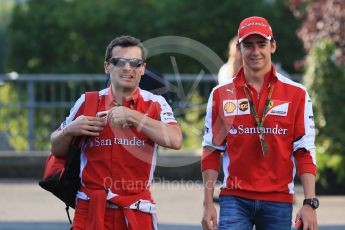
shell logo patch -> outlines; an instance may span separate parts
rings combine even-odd
[[[236,108],[236,105],[233,103],[229,101],[225,103],[224,106],[224,111],[228,113],[233,113]]]

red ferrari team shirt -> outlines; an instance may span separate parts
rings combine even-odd
[[[265,80],[261,91],[257,92],[245,81],[243,67],[231,83],[216,86],[210,94],[205,121],[205,132],[203,140],[203,149],[202,170],[211,169],[218,170],[219,166],[220,152],[224,152],[223,157],[224,182],[221,191],[221,195],[233,195],[251,199],[287,202],[293,202],[294,184],[294,178],[296,171],[295,161],[298,165],[298,173],[316,173],[315,145],[314,144],[315,134],[312,108],[312,104],[307,92],[303,86],[288,79],[275,71],[273,65],[271,71],[265,75]],[[263,125],[263,131],[268,149],[268,156],[264,156],[259,138],[259,129],[250,106],[249,99],[244,91],[245,86],[249,88],[248,92],[261,121],[269,92],[273,86],[271,99],[268,106],[267,115]]]
[[[157,153],[157,145],[143,133],[138,131],[136,127],[130,126],[127,128],[111,128],[108,122],[106,126],[99,136],[89,138],[81,154],[81,171],[80,176],[82,181],[82,185],[90,189],[109,189],[113,194],[124,195],[128,195],[137,194],[149,188],[152,181],[156,163]],[[173,124],[177,124],[171,108],[162,96],[155,95],[147,91],[137,88],[132,97],[124,101],[122,105],[143,113],[147,117],[166,123]],[[98,112],[109,110],[114,105],[114,101],[110,87],[99,92],[99,99]],[[62,124],[61,128],[66,126],[83,113],[85,98],[84,93],[77,101],[71,110],[70,114]],[[78,198],[87,199],[84,193],[78,192]]]

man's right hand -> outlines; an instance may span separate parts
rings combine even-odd
[[[101,131],[103,130],[106,124],[106,119],[102,117],[94,117],[81,115],[74,120],[61,130],[61,129],[54,131],[51,136],[51,152],[56,156],[65,156],[68,152],[69,147],[73,137],[78,136],[99,136]]]
[[[203,217],[201,222],[204,230],[215,230],[218,228],[217,217],[217,213],[214,203],[207,205],[204,206],[204,210]]]
[[[106,119],[101,117],[97,117],[87,116],[82,115],[78,117],[67,126],[64,129],[64,135],[67,136],[99,136],[100,133],[104,128],[106,124]]]

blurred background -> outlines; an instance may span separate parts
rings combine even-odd
[[[113,38],[126,34],[140,38],[144,43],[156,45],[156,49],[148,58],[147,65],[164,77],[167,89],[166,95],[183,129],[184,139],[183,150],[176,152],[168,152],[162,149],[162,162],[171,162],[170,156],[181,156],[185,164],[161,164],[157,171],[158,176],[170,179],[200,180],[199,162],[204,119],[207,99],[213,87],[217,85],[217,73],[219,68],[228,59],[228,41],[236,35],[239,23],[243,18],[254,15],[266,17],[270,22],[278,48],[272,58],[278,69],[295,81],[302,83],[307,87],[313,101],[317,134],[317,148],[318,170],[317,193],[328,195],[345,195],[345,189],[345,93],[345,0],[225,0],[221,1],[193,0],[178,1],[174,0],[139,0],[0,0],[0,178],[41,178],[44,161],[50,149],[50,133],[55,130],[68,114],[70,108],[83,92],[105,88],[107,79],[103,72],[104,53],[107,45]],[[177,172],[173,167],[183,167]]]

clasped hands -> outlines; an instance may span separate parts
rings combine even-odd
[[[87,116],[82,115],[76,118],[71,124],[64,128],[65,129],[63,133],[64,136],[78,136],[82,135],[89,136],[99,136],[101,131],[103,130],[107,122],[109,122],[110,127],[115,128],[127,128],[133,125],[129,121],[129,119],[134,110],[132,110],[126,107],[121,106],[117,106],[110,109],[111,110],[100,112],[98,113],[97,117]]]
[[[130,115],[134,111],[124,106],[116,106],[108,110],[106,118],[109,123],[110,127],[115,128],[128,128],[133,125],[129,122]]]

